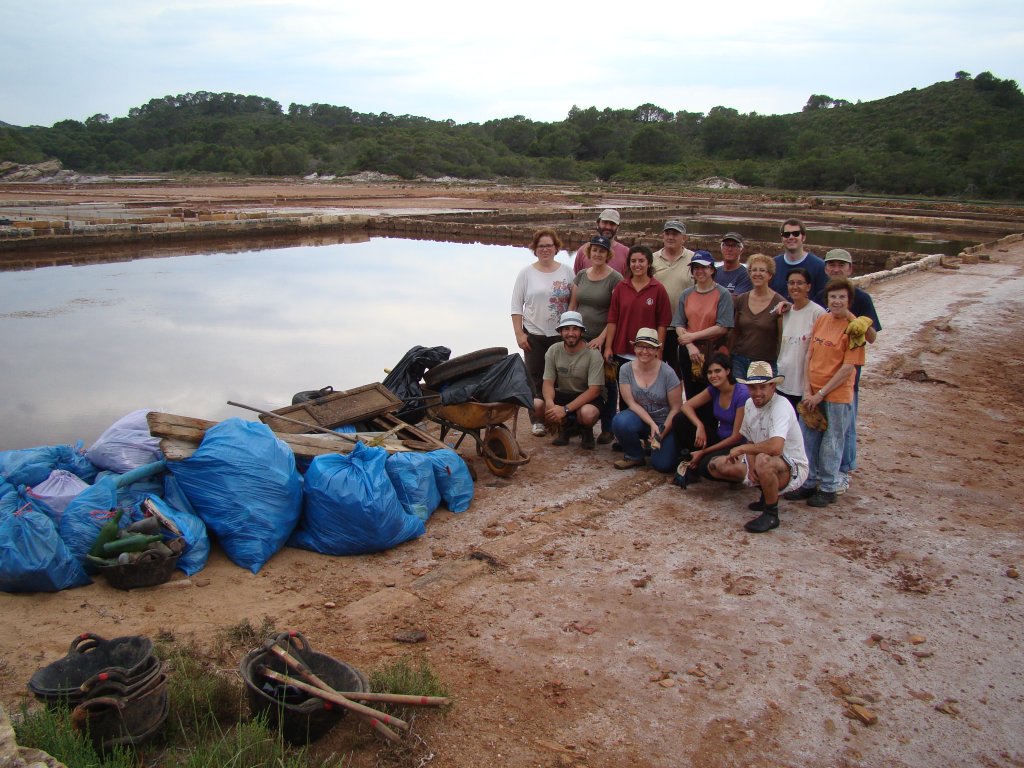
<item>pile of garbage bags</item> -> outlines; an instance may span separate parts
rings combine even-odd
[[[285,545],[333,555],[348,555],[382,551],[424,534],[426,520],[442,502],[453,512],[466,511],[473,498],[473,481],[463,459],[452,450],[388,455],[385,449],[358,444],[350,454],[328,454],[314,458],[302,476],[291,450],[262,423],[233,418],[209,428],[199,448],[186,460],[165,462],[146,422],[147,410],[138,410],[117,421],[86,451],[83,443],[0,452],[0,592],[57,591],[90,583],[94,569],[86,557],[103,527],[120,512],[118,526],[126,527],[144,517],[144,500],[173,522],[186,544],[176,566],[190,576],[205,567],[213,536],[232,562],[255,573]]]

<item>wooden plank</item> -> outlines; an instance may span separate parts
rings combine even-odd
[[[379,382],[344,391],[335,392],[314,400],[272,410],[277,414],[312,425],[329,428],[362,422],[381,414],[393,412],[402,407],[403,402]],[[301,426],[261,415],[260,419],[271,427],[273,431],[281,433],[299,433],[303,431]]]
[[[151,434],[161,438],[161,449],[168,459],[179,460],[191,456],[202,441],[206,430],[218,422],[153,411],[147,417]],[[348,454],[354,449],[353,438],[367,443],[381,436],[382,432],[350,433],[345,437],[328,435],[323,433],[295,434],[274,433],[277,437],[287,444],[297,457],[310,458],[324,454],[335,453]],[[392,436],[385,440],[382,447],[390,453],[406,452],[417,449],[404,445],[399,436]],[[403,423],[393,417],[394,422]]]
[[[338,442],[325,435],[326,441],[311,441],[296,439],[315,437],[311,435],[281,435],[276,436],[287,444],[297,458],[313,458],[318,455],[331,454],[348,454],[354,449],[355,445],[346,441]],[[160,448],[168,460],[180,460],[190,457],[198,448],[198,443],[177,438],[165,437],[160,440]],[[381,446],[391,454],[414,451],[416,449],[390,439]],[[368,433],[367,440],[375,434]],[[319,446],[316,442],[323,442]]]
[[[399,425],[403,425],[398,434],[409,444],[419,443],[434,446],[430,450],[447,449],[449,446],[434,436],[420,429],[414,425],[403,422],[392,414],[383,414],[371,420],[371,424],[387,429],[391,429]]]
[[[213,426],[218,422],[155,411],[151,411],[147,416],[147,420],[151,435],[159,437],[174,437],[191,436],[198,432],[201,436],[207,428]]]

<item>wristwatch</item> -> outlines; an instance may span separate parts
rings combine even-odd
[[[571,412],[568,406],[564,406],[564,411],[566,415],[570,415],[572,413]]]

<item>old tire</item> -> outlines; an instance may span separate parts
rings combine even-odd
[[[444,384],[484,370],[508,357],[508,348],[499,347],[482,349],[474,352],[459,356],[435,366],[426,372],[424,378],[427,388],[436,389]]]
[[[508,464],[501,460],[518,461],[521,457],[518,445],[510,430],[505,425],[498,425],[488,429],[484,435],[483,444],[485,449],[484,460],[489,470],[498,477],[510,477],[518,468],[518,464]],[[499,460],[493,459],[487,453],[495,455]]]

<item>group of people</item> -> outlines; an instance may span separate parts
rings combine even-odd
[[[806,231],[800,220],[788,219],[780,229],[783,251],[773,258],[759,252],[741,262],[745,239],[733,231],[721,238],[721,264],[707,251],[686,249],[686,224],[674,218],[664,223],[661,247],[656,253],[644,245],[625,246],[616,239],[621,216],[609,208],[599,215],[596,234],[577,250],[572,268],[555,260],[563,245],[554,229],[538,229],[530,245],[536,259],[516,277],[511,304],[512,324],[535,393],[531,432],[539,437],[555,431],[554,445],[567,445],[577,434],[584,450],[609,443],[623,454],[613,465],[622,471],[647,464],[674,477],[681,488],[703,479],[737,482],[762,489],[760,499],[748,506],[759,515],[746,523],[748,532],[766,532],[778,526],[778,497],[826,507],[849,488],[849,475],[856,465],[856,422],[859,380],[867,343],[873,343],[881,326],[869,295],[852,284],[853,259],[847,251],[833,248],[822,259],[805,249]]]

